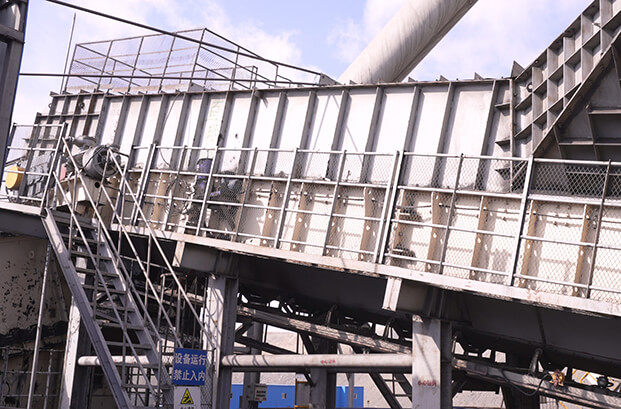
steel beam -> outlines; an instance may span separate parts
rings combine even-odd
[[[264,323],[272,326],[304,333],[338,342],[343,344],[359,346],[368,348],[372,351],[403,354],[410,353],[411,349],[409,347],[397,344],[392,342],[352,333],[336,329],[321,325],[310,323],[293,318],[280,316],[257,310],[241,306],[238,309],[238,315],[250,317],[255,321]]]
[[[260,383],[261,377],[261,372],[248,372],[244,374],[243,381],[243,390],[240,402],[240,409],[255,409],[258,407],[258,403],[253,401],[250,399],[252,390],[255,385]],[[253,323],[252,327],[248,331],[249,340],[250,339],[259,343],[263,337],[264,331],[264,325],[259,323]],[[261,355],[261,350],[251,346],[250,353],[255,356]]]
[[[0,231],[20,235],[25,235],[38,238],[48,238],[39,214],[39,208],[37,207],[18,204],[16,203],[2,202],[0,205]]]
[[[604,409],[617,408],[621,407],[621,397],[608,394],[606,389],[590,388],[582,388],[575,386],[555,386],[549,382],[549,378],[544,379],[530,375],[521,374],[483,363],[477,363],[455,358],[452,364],[454,368],[465,372],[471,377],[502,385],[510,385],[546,396],[568,402],[593,408]]]
[[[293,354],[294,352],[277,346],[259,341],[248,337],[238,336],[236,338],[236,342],[245,346],[272,354]]]

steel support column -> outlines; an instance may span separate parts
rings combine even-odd
[[[311,368],[310,373],[313,384],[310,389],[310,407],[314,409],[334,409],[336,402],[336,373],[329,372],[327,368]],[[333,341],[318,338],[314,338],[315,348],[316,352],[320,354],[335,354],[337,351],[337,343]]]
[[[221,276],[212,276],[209,280],[208,296],[205,314],[205,323],[209,331],[209,338],[204,341],[204,348],[213,352],[213,369],[210,373],[212,389],[212,408],[227,409],[230,403],[231,383],[231,369],[220,365],[221,357],[233,354],[237,308],[238,279]]]
[[[3,169],[11,123],[14,101],[17,85],[19,71],[21,63],[28,5],[27,0],[11,3],[0,10],[0,169]]]
[[[70,310],[65,349],[61,382],[59,402],[58,409],[75,409],[87,407],[90,388],[90,382],[93,369],[79,366],[77,361],[80,356],[91,354],[90,342],[85,329],[81,327],[81,318],[77,307],[73,301]]]
[[[414,317],[413,321],[412,350],[413,357],[412,374],[412,407],[416,409],[452,409],[451,374],[450,343],[443,338],[450,340],[450,327],[437,319]]]
[[[254,409],[258,408],[258,403],[249,399],[251,391],[254,385],[260,383],[261,372],[245,372],[243,379],[243,392],[240,401],[239,409]],[[264,325],[259,323],[253,323],[247,333],[249,338],[258,342],[262,341],[264,330]],[[252,355],[261,354],[260,350],[255,348],[251,348],[250,351]]]

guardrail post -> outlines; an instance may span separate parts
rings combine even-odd
[[[593,279],[595,269],[595,265],[597,258],[597,253],[600,234],[604,210],[605,208],[605,201],[610,180],[611,160],[609,160],[607,165],[607,169],[603,186],[603,189],[599,209],[599,216],[597,222],[596,231],[594,239],[594,244],[592,257],[589,272],[586,291],[585,298],[590,298],[591,294],[591,287]]]
[[[18,192],[18,197],[20,198],[25,195],[25,190],[28,184],[28,174],[30,171],[35,154],[37,149],[36,148],[39,141],[40,133],[42,129],[40,125],[34,125],[32,131],[30,141],[27,152],[28,152],[28,156],[24,168],[22,182],[19,187]]]
[[[145,192],[154,158],[155,152],[157,148],[155,143],[152,143],[149,148],[147,159],[145,163],[136,194],[136,202],[130,218],[130,225],[134,225],[138,216],[137,213],[136,208],[141,208]]]
[[[447,250],[451,224],[455,207],[457,192],[459,185],[463,162],[464,158],[464,154],[460,154],[454,187],[451,198],[451,202],[448,213],[446,226],[444,234],[443,243],[439,262],[440,261],[438,274],[443,274],[444,264]]]
[[[337,174],[335,179],[335,183],[333,191],[333,198],[329,215],[327,229],[322,249],[322,255],[326,255],[326,250],[331,237],[333,231],[332,226],[332,222],[334,218],[334,214],[338,204],[339,196],[340,185],[344,168],[347,152],[344,150],[340,153],[341,157],[338,166]]]
[[[60,155],[62,147],[62,142],[67,124],[65,123],[62,128],[61,133],[57,142],[53,156],[50,166],[41,201],[40,212],[42,213],[44,208],[49,206],[46,205],[48,200],[49,192],[51,188],[51,181],[53,178],[53,173],[57,171],[58,162],[61,155]],[[51,207],[55,207],[52,201]]]
[[[509,274],[508,286],[514,286],[515,278],[519,258],[521,239],[524,223],[526,218],[526,214],[528,202],[528,198],[534,173],[534,165],[535,167],[534,157],[531,155],[528,159],[527,166],[519,214],[518,228],[513,249],[513,260],[511,270]]]
[[[299,150],[296,146],[294,153],[291,170],[288,176],[282,204],[280,211],[276,234],[274,240],[274,248],[278,248],[279,246],[284,224],[286,210],[290,195],[291,190],[292,180],[294,177],[294,173],[297,173],[296,165],[298,164],[298,158]],[[305,152],[305,155],[309,154]]]
[[[196,231],[196,236],[200,236],[201,228],[208,203],[209,199],[209,196],[213,182],[213,175],[215,172],[214,170],[219,159],[219,155],[220,151],[218,146],[216,146],[213,159],[210,168],[208,178],[206,183],[202,201],[200,209],[199,217],[197,222]]]
[[[392,218],[397,196],[399,183],[402,175],[403,160],[405,155],[398,151],[396,151],[394,156],[393,165],[393,171],[390,179],[387,184],[385,195],[384,206],[382,218],[378,232],[378,238],[375,250],[375,262],[383,265],[387,243],[390,234],[390,230],[392,225]]]

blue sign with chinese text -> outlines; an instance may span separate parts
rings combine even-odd
[[[201,386],[206,384],[207,358],[207,351],[203,350],[176,348],[175,350],[173,364],[173,378],[172,380],[174,385]]]

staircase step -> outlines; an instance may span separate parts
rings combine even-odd
[[[94,285],[92,285],[86,284],[82,287],[89,290],[95,290],[98,292],[105,293],[105,289],[101,286],[97,286],[96,290]],[[108,291],[111,294],[117,294],[122,295],[126,294],[126,290],[120,290],[115,288],[111,288],[107,287]]]
[[[113,304],[119,312],[123,312],[134,313],[137,311],[134,308],[130,307],[125,307],[121,305],[117,304]],[[113,310],[113,305],[108,302],[105,303],[97,304],[96,308],[111,311]]]
[[[89,253],[77,250],[71,250],[72,257],[73,256],[75,256],[81,258],[89,258],[91,257]],[[99,256],[95,253],[93,253],[93,258],[98,259],[101,261],[112,261],[111,257],[99,255]]]
[[[66,225],[70,225],[72,217],[70,213],[53,210],[52,212],[55,220],[59,224]],[[76,215],[76,218],[82,228],[83,227],[93,229],[97,227],[94,223],[92,218],[89,218],[84,216]]]
[[[121,324],[117,321],[115,316],[111,313],[105,313],[100,310],[99,310],[95,313],[97,321],[104,321],[109,324],[107,327],[120,326]],[[124,321],[123,325],[128,322],[126,321],[128,320],[124,320],[123,312],[121,312],[121,320]],[[145,329],[143,328],[141,327],[141,329]]]
[[[96,270],[94,269],[85,268],[81,267],[75,267],[75,270],[79,273],[83,273],[89,275],[96,275]],[[105,278],[118,278],[118,276],[116,273],[112,273],[105,271],[100,271],[102,276]]]
[[[125,328],[131,330],[144,330],[144,327],[140,325],[134,325],[127,323],[122,325],[118,323],[110,321],[99,319],[97,319],[97,323],[98,322],[100,326],[108,328]]]
[[[144,384],[132,384],[126,383],[122,385],[124,388],[129,389],[142,390],[146,390],[150,389],[148,385]],[[151,389],[152,388],[157,391],[157,386],[155,385],[151,385]],[[157,365],[153,366],[155,367],[151,366],[154,369],[157,368]],[[142,409],[142,408],[146,409],[149,407],[139,407]],[[145,365],[142,366],[146,367],[150,367],[149,366]]]
[[[100,245],[104,246],[104,243],[100,241],[95,239],[87,238],[88,239],[86,241],[90,244]],[[72,243],[78,243],[83,244],[84,240],[79,236],[72,236]],[[63,238],[66,244],[68,243],[69,235],[66,233],[62,233],[61,235]]]
[[[107,341],[107,345],[109,346],[116,347],[121,347],[125,346],[129,351],[130,349],[129,345],[128,343],[124,343],[120,341]],[[145,350],[151,350],[152,346],[148,344],[144,344],[132,343],[134,349]]]

